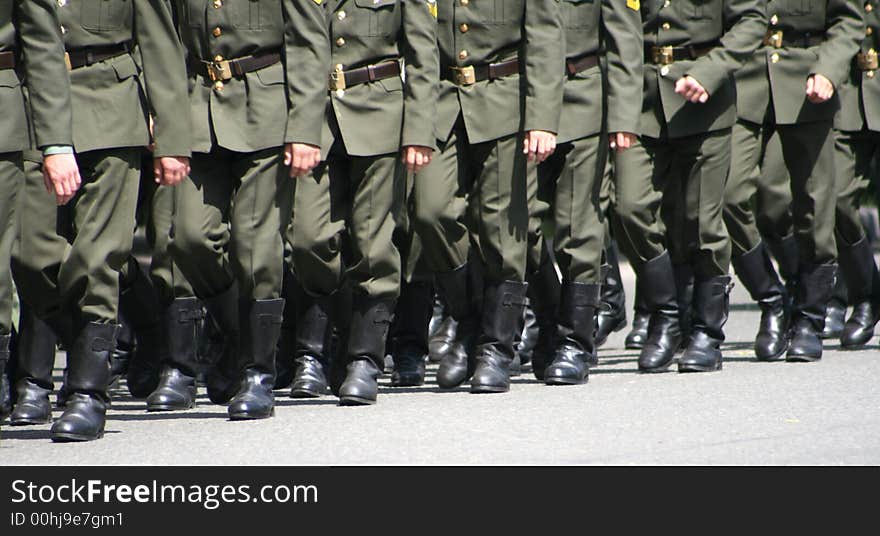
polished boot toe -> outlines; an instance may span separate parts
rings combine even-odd
[[[861,347],[869,343],[874,334],[874,330],[876,325],[880,319],[880,306],[876,306],[867,301],[858,303],[854,306],[852,314],[845,324],[843,331],[840,337],[841,346],[848,349]]]
[[[100,439],[104,434],[106,410],[106,403],[102,400],[84,393],[74,393],[67,397],[64,414],[53,424],[50,434],[53,442],[80,442]]]
[[[579,349],[565,346],[557,350],[555,358],[551,364],[547,367],[544,376],[544,380],[547,385],[574,385],[586,383],[589,377],[588,357]]]
[[[476,366],[471,381],[470,392],[476,394],[509,392],[510,386],[510,370],[509,370],[511,359],[500,355],[490,350],[481,352],[476,359]]]
[[[304,355],[299,357],[295,360],[296,368],[296,374],[293,381],[290,393],[290,398],[316,398],[326,394],[328,387],[328,382],[325,372],[325,368],[319,359],[311,356]]]
[[[812,362],[822,359],[823,347],[822,339],[816,329],[810,324],[808,320],[804,319],[795,324],[792,332],[790,345],[786,355],[786,361],[791,362]]]
[[[648,331],[648,327],[650,319],[650,314],[642,312],[636,311],[633,318],[631,331],[627,335],[625,339],[625,349],[642,349],[647,339]]]
[[[378,392],[378,377],[381,372],[371,360],[365,359],[356,359],[349,364],[346,369],[346,377],[339,390],[340,405],[349,406],[371,405],[376,403]]]
[[[691,372],[707,372],[722,370],[722,355],[719,348],[720,342],[701,332],[697,332],[692,335],[686,348],[678,363],[678,371],[682,373]]]
[[[648,336],[642,348],[638,361],[638,367],[640,372],[650,373],[665,372],[672,363],[676,352],[681,346],[683,339],[677,320],[667,317],[656,316],[652,319]]]
[[[231,401],[228,408],[228,414],[231,420],[250,420],[265,419],[273,416],[275,404],[273,390],[275,376],[250,369],[245,372],[245,377],[239,390]]]
[[[777,361],[783,359],[785,353],[788,348],[788,331],[787,326],[788,320],[783,301],[781,300],[772,306],[762,306],[762,314],[760,327],[756,337],[754,348],[756,358],[760,361]]]
[[[429,338],[428,345],[429,350],[428,354],[430,362],[435,363],[442,361],[443,356],[451,352],[455,343],[457,328],[457,322],[450,316],[446,316],[441,321],[436,329]]]
[[[168,411],[176,411],[192,409],[196,404],[196,389],[195,378],[173,367],[167,366],[163,369],[160,379],[160,383],[156,390],[147,397],[147,411],[151,412]]]
[[[458,349],[447,354],[441,359],[436,375],[437,381],[440,388],[445,389],[452,389],[457,387],[464,383],[471,375],[468,358],[464,349]]]
[[[21,380],[16,387],[17,394],[17,398],[15,406],[10,417],[10,425],[14,426],[37,425],[47,423],[51,421],[51,404],[49,398],[51,391],[26,380]]]
[[[835,299],[829,302],[826,309],[825,324],[821,334],[821,339],[832,339],[841,337],[843,332],[845,323],[846,307],[842,302]]]

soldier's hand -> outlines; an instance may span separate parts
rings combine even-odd
[[[185,157],[161,157],[159,158],[154,158],[154,179],[157,184],[168,186],[175,186],[181,182],[189,175],[190,171],[189,158]]]
[[[706,103],[709,98],[709,94],[706,90],[697,80],[690,76],[684,76],[676,82],[675,88],[675,92],[683,97],[691,103]]]
[[[426,167],[431,162],[433,155],[433,149],[422,146],[407,146],[403,148],[402,161],[405,163],[408,170],[413,173],[417,173]]]
[[[66,154],[45,155],[43,159],[42,169],[45,187],[49,193],[56,196],[56,201],[59,206],[67,204],[75,195],[81,184],[81,178],[75,155],[70,153]]]
[[[833,96],[834,92],[834,86],[826,77],[820,74],[813,74],[807,79],[806,90],[806,94],[809,101],[813,103],[818,104],[825,102]]]
[[[637,135],[629,132],[618,132],[610,134],[610,146],[612,150],[616,150],[616,152],[621,153],[632,146],[637,141]]]
[[[523,154],[529,155],[527,160],[540,163],[552,155],[556,147],[556,135],[550,132],[534,130],[525,133]]]
[[[319,164],[321,160],[321,151],[320,147],[312,145],[300,143],[290,143],[285,146],[284,157],[284,165],[290,167],[290,177],[301,177],[307,174]]]

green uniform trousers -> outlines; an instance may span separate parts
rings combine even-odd
[[[676,242],[667,246],[675,260],[692,265],[696,275],[705,278],[726,275],[729,267],[730,245],[721,214],[725,183],[730,163],[730,128],[699,135],[668,139],[643,138],[626,151],[615,155],[616,229],[615,236],[623,251],[637,268],[667,250],[666,229],[670,228],[669,240]],[[664,201],[664,190],[671,196]]]
[[[406,177],[405,203],[399,213],[394,231],[393,240],[400,253],[401,259],[401,282],[427,281],[433,282],[433,275],[422,255],[423,244],[415,228],[413,212],[414,208],[413,196],[414,184],[414,174],[407,172]]]
[[[280,298],[283,272],[283,233],[289,218],[294,180],[289,177],[287,167],[283,166],[283,153],[280,147],[249,153],[239,153],[216,147],[209,153],[196,153],[191,157],[191,175],[175,188],[175,207],[169,247],[172,257],[200,299],[208,299],[218,296],[237,283],[240,298],[247,301]]]
[[[756,192],[757,184],[753,179],[754,168],[762,161],[767,144],[774,131],[778,136],[784,165],[788,172],[792,223],[797,240],[801,264],[832,264],[837,256],[834,238],[835,185],[834,172],[834,136],[829,120],[793,125],[758,125],[740,121],[733,147],[734,155],[730,175],[730,183],[725,195],[725,222],[735,244],[734,256],[738,256],[754,248],[759,242],[758,226],[751,214],[751,197]],[[771,215],[763,215],[768,219],[785,220],[785,212],[779,205],[784,202],[784,194],[774,193],[773,186],[778,184],[779,170],[774,170],[771,175],[762,173],[761,180],[768,179],[762,186],[767,189],[758,205],[758,215],[769,205],[775,207]],[[775,237],[785,237],[784,226],[772,226],[769,220],[763,227]]]
[[[600,269],[605,238],[601,200],[601,190],[607,163],[606,139],[605,135],[595,135],[559,145],[553,155],[537,167],[537,188],[530,187],[529,196],[534,215],[543,213],[552,220],[553,242],[552,246],[564,281],[583,283],[598,283],[600,279]],[[539,266],[543,240],[529,238],[529,265],[530,273]],[[541,232],[543,225],[530,224],[530,233]]]
[[[140,148],[118,148],[92,151],[77,155],[82,184],[76,196],[65,206],[57,207],[54,195],[46,192],[39,164],[31,161],[26,162],[26,178],[19,222],[19,243],[13,262],[13,274],[23,301],[32,307],[37,316],[44,317],[60,314],[75,314],[79,323],[116,323],[118,318],[119,272],[131,253],[140,173]]]
[[[291,245],[294,270],[305,291],[314,296],[329,296],[341,288],[345,278],[354,292],[379,299],[395,299],[399,296],[401,277],[401,257],[393,239],[398,215],[402,208],[406,186],[403,166],[397,153],[361,157],[348,155],[339,141],[331,149],[327,161],[319,165],[307,176],[295,180],[293,215],[286,239]]]
[[[766,145],[762,162],[757,170],[758,176],[757,190],[755,200],[756,222],[758,231],[762,237],[777,240],[792,235],[793,231],[792,206],[792,195],[789,176],[783,155],[781,141],[778,133],[773,133],[769,138]]]
[[[11,270],[11,259],[16,237],[17,221],[20,199],[20,191],[24,181],[22,165],[22,156],[20,152],[0,154],[0,190],[2,194],[0,198],[0,335],[8,335],[12,329],[13,295],[14,291]]]
[[[880,133],[864,130],[859,132],[836,132],[835,147],[835,159],[837,191],[835,227],[837,239],[851,245],[861,240],[865,235],[859,212],[861,197],[869,186],[872,175],[872,166],[876,164],[878,155],[880,155]]]
[[[449,272],[465,264],[469,259],[471,244],[475,247],[477,256],[483,264],[484,276],[491,281],[524,281],[528,245],[529,213],[527,187],[528,162],[522,151],[522,135],[517,134],[484,143],[470,144],[463,123],[460,119],[449,138],[434,156],[432,163],[415,177],[413,217],[423,245],[422,254],[429,268],[435,272]]]
[[[175,191],[174,187],[161,186],[145,177],[141,181],[141,196],[146,238],[151,250],[150,277],[159,298],[159,303],[163,308],[171,303],[176,297],[187,297],[195,295],[193,289],[173,259],[169,250],[171,229],[173,221]]]

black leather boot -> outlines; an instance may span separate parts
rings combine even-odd
[[[119,307],[121,315],[128,321],[135,337],[135,346],[130,356],[126,372],[127,387],[133,398],[146,398],[158,387],[161,364],[164,358],[163,354],[167,348],[163,343],[161,320],[161,313],[158,296],[154,287],[148,276],[144,274],[139,264],[134,258],[129,258],[127,279],[121,282],[123,286],[119,298]]]
[[[679,372],[706,372],[720,370],[722,366],[722,356],[720,347],[724,340],[723,328],[728,318],[729,310],[729,293],[732,286],[730,276],[720,276],[696,282],[694,288],[691,322],[691,336],[678,365]]]
[[[208,371],[205,378],[208,396],[211,402],[215,404],[224,404],[230,401],[238,390],[241,377],[239,373],[241,369],[239,359],[240,325],[238,286],[235,282],[228,290],[204,302],[217,331],[222,338],[220,354]]]
[[[428,343],[428,358],[431,363],[439,363],[444,355],[448,353],[456,341],[457,323],[445,310],[442,317],[439,321],[435,329],[430,335]]]
[[[239,347],[241,355],[242,375],[239,389],[229,404],[228,413],[231,420],[249,420],[269,418],[274,415],[275,354],[283,320],[285,299],[270,299],[247,302],[240,305],[241,321],[242,328]]]
[[[851,246],[838,238],[839,261],[840,275],[844,276],[853,304],[853,311],[846,323],[840,338],[841,346],[847,349],[858,348],[867,344],[874,335],[874,329],[880,318],[880,276],[868,238],[863,238]]]
[[[535,315],[536,323],[538,327],[538,336],[531,357],[532,371],[536,379],[543,381],[546,367],[553,361],[556,348],[556,339],[561,290],[561,285],[555,268],[550,259],[549,255],[544,255],[538,270],[527,277],[527,296]]]
[[[432,315],[429,322],[428,331],[429,337],[433,336],[438,330],[441,323],[446,316],[444,310],[443,304],[436,292],[432,292]]]
[[[164,331],[167,337],[168,353],[163,362],[159,385],[147,398],[147,412],[186,410],[196,406],[196,378],[198,370],[197,350],[198,346],[199,324],[204,315],[200,301],[194,297],[175,299],[163,314],[165,326]]]
[[[511,376],[513,377],[522,375],[523,369],[531,365],[534,351],[539,334],[539,330],[533,308],[531,307],[529,298],[527,296],[522,319],[519,328],[515,334],[514,346],[515,350],[515,357],[511,367]]]
[[[7,374],[6,366],[9,361],[10,353],[9,346],[10,348],[11,335],[0,335],[0,420],[4,419],[12,411],[10,383]]]
[[[330,367],[332,323],[331,318],[332,304],[339,294],[323,297],[310,296],[300,286],[294,298],[297,302],[296,313],[296,331],[294,341],[294,365],[295,373],[290,392],[291,398],[315,398],[326,394],[328,389],[328,374]]]
[[[566,385],[581,384],[588,381],[589,367],[597,363],[597,346],[594,341],[594,333],[596,325],[596,317],[595,312],[600,302],[600,284],[576,283],[567,283],[563,285],[557,338],[558,342],[553,362],[546,368],[545,381],[548,385]]]
[[[384,368],[384,350],[395,306],[394,300],[378,299],[356,293],[353,297],[353,311],[348,338],[348,348],[346,369],[346,376],[339,390],[340,405],[347,406],[368,405],[376,403],[378,392],[378,379]]]
[[[605,249],[605,257],[606,263],[602,267],[601,301],[597,311],[595,343],[597,349],[604,345],[609,335],[625,328],[627,323],[625,300],[625,293],[619,267],[619,262],[616,242],[612,241]]]
[[[296,375],[295,354],[296,325],[297,309],[296,298],[299,293],[299,284],[289,267],[285,263],[282,290],[282,296],[285,300],[284,318],[278,344],[278,349],[276,353],[276,376],[274,389],[278,390],[290,388]]]
[[[21,321],[18,343],[18,363],[15,382],[16,402],[10,418],[10,425],[16,426],[45,424],[51,421],[51,410],[50,395],[53,389],[53,380],[52,375],[55,359],[57,338],[52,329],[34,314],[30,307],[22,304],[20,317]]]
[[[625,339],[625,349],[642,349],[647,338],[648,332],[648,327],[651,315],[642,296],[645,293],[640,291],[637,284],[634,300],[634,310],[631,330],[627,335]]]
[[[822,354],[822,341],[821,336],[826,315],[826,306],[830,299],[833,289],[836,270],[836,265],[805,265],[801,267],[801,272],[797,286],[797,295],[794,302],[792,313],[791,341],[786,357],[786,361],[795,362],[804,362],[821,360]]]
[[[452,271],[436,274],[436,280],[440,295],[444,299],[446,309],[456,322],[455,337],[447,352],[442,355],[437,373],[437,381],[440,388],[449,389],[457,387],[467,380],[473,373],[473,354],[479,330],[479,309],[475,307],[474,290],[470,264],[466,264]],[[518,322],[511,327],[511,336],[518,325]]]
[[[674,269],[668,251],[644,264],[639,271],[640,289],[643,293],[647,309],[651,312],[647,337],[639,356],[638,365],[640,372],[663,372],[669,367],[677,350],[681,345],[683,338],[679,323],[679,316]]]
[[[131,359],[134,354],[136,346],[136,338],[134,330],[131,324],[123,314],[118,314],[119,327],[117,334],[117,343],[110,355],[110,359],[111,375],[109,384],[110,388],[117,388],[119,380],[127,375],[128,366]]]
[[[760,326],[755,341],[754,349],[757,359],[761,361],[774,361],[783,359],[788,346],[787,336],[789,315],[788,306],[789,300],[784,286],[771,262],[768,252],[762,241],[751,250],[739,257],[732,259],[732,264],[737,275],[751,296],[758,304],[761,310]]]
[[[402,284],[400,297],[397,302],[395,315],[390,334],[391,354],[394,364],[394,368],[391,378],[391,387],[421,386],[425,381],[425,362],[428,351],[428,330],[433,308],[433,285],[425,281],[411,281]]]
[[[510,385],[509,367],[514,357],[513,337],[522,315],[527,289],[526,282],[505,281],[499,284],[486,284],[484,292],[481,328],[475,351],[475,367],[471,381],[470,393],[496,393],[509,391]]]
[[[821,339],[832,339],[841,337],[844,327],[846,319],[847,301],[847,290],[845,281],[841,274],[836,269],[832,294],[826,308],[824,327],[821,334]]]
[[[690,336],[692,312],[692,308],[695,280],[694,272],[692,266],[688,264],[673,264],[676,290],[676,300],[679,317],[679,324],[682,336],[682,341],[679,349],[682,351],[687,344]]]
[[[773,258],[777,261],[779,272],[778,272],[784,283],[788,299],[788,308],[791,312],[791,305],[796,295],[796,290],[799,274],[799,250],[796,238],[793,233],[781,238],[769,236],[763,237],[768,250],[772,253]]]
[[[116,343],[116,336],[119,326],[115,324],[88,323],[81,330],[68,350],[67,374],[65,379],[67,395],[62,416],[55,421],[51,429],[51,440],[58,442],[95,440],[103,437],[104,432],[106,410],[109,403],[108,387],[110,378],[110,355]]]

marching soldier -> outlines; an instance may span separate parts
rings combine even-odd
[[[143,58],[143,88],[156,117],[154,171],[157,182],[176,185],[188,172],[189,140],[188,121],[181,121],[185,91],[182,56],[167,3],[163,0],[129,2],[122,0],[87,1],[59,3],[58,8],[71,77],[74,145],[84,184],[71,203],[56,210],[49,196],[29,196],[22,217],[22,232],[15,273],[23,299],[57,334],[69,353],[65,388],[64,413],[52,426],[53,441],[85,441],[102,437],[108,400],[109,357],[114,348],[118,326],[119,272],[131,253],[142,149],[151,142],[138,70],[130,51],[137,45]],[[66,241],[30,240],[28,233],[37,228],[43,233],[57,229]],[[38,183],[40,175],[30,174],[28,184]],[[98,122],[95,118],[112,115],[112,120]],[[59,204],[70,200],[70,196],[58,196]]]
[[[606,0],[602,2],[561,3],[561,13],[565,30],[565,84],[562,114],[555,153],[538,166],[538,193],[548,204],[555,231],[553,245],[562,276],[555,347],[551,349],[550,363],[534,363],[532,367],[547,366],[543,374],[545,383],[553,385],[579,384],[588,380],[588,367],[597,363],[597,346],[594,336],[597,309],[600,303],[601,269],[605,233],[599,195],[608,160],[607,147],[623,152],[635,142],[641,108],[643,77],[643,50],[641,20],[638,1]],[[604,45],[604,72],[600,65],[600,45]],[[541,325],[540,314],[546,307],[534,307]],[[552,300],[552,296],[540,296],[540,300]]]
[[[668,184],[678,213],[687,218],[676,235],[676,249],[690,264],[695,274],[692,334],[678,367],[681,372],[721,369],[720,345],[724,338],[723,328],[728,312],[729,275],[729,244],[721,216],[721,203],[729,164],[730,132],[735,119],[735,92],[732,75],[757,47],[766,29],[766,14],[763,3],[755,0],[666,1],[641,4],[645,42],[644,97],[641,119],[641,140],[628,150],[616,155],[615,175],[619,228],[615,235],[634,266],[651,317],[647,339],[639,355],[639,369],[647,373],[666,370],[683,339],[678,314],[676,278],[660,218],[663,191]]]
[[[223,353],[206,378],[209,399],[216,404],[229,402],[228,413],[232,420],[268,418],[274,414],[275,353],[282,320],[283,231],[289,219],[294,177],[305,174],[319,162],[328,57],[323,7],[313,0],[255,0],[251,1],[175,0],[179,33],[188,55],[189,104],[193,127],[193,155],[191,175],[177,187],[170,249],[172,256],[224,337]],[[158,389],[148,399],[148,410],[188,409],[195,404],[196,328],[201,306],[194,296],[177,296],[170,307],[168,336],[170,351]]]
[[[294,269],[305,291],[306,304],[298,306],[296,354],[325,358],[328,349],[325,343],[330,302],[344,290],[351,290],[352,307],[344,363],[338,364],[342,385],[334,385],[342,405],[375,404],[378,392],[377,379],[384,367],[386,339],[400,289],[401,258],[392,238],[405,195],[405,169],[415,173],[430,162],[436,144],[433,134],[437,79],[436,22],[437,6],[433,0],[370,0],[328,0],[326,5],[331,53],[329,91],[323,91],[328,107],[324,148],[329,151],[326,163],[296,181],[292,222],[287,235],[293,250]]]
[[[13,284],[10,270],[11,256],[16,236],[19,201],[24,180],[22,152],[30,146],[23,89],[29,92],[35,146],[46,155],[41,176],[49,193],[65,203],[76,192],[81,180],[72,148],[71,109],[69,81],[63,59],[64,48],[54,2],[47,0],[17,0],[0,5],[0,130],[4,133],[0,141],[0,181],[2,185],[0,199],[0,420],[8,413],[9,385],[5,370],[8,359],[12,325]]]
[[[748,66],[738,76],[740,126],[734,146],[734,163],[730,174],[731,185],[726,196],[727,226],[734,239],[737,272],[753,297],[762,304],[762,322],[755,348],[758,359],[780,359],[784,353],[787,361],[815,361],[822,357],[822,335],[827,304],[831,298],[836,267],[834,228],[834,162],[832,120],[841,106],[836,91],[848,76],[850,62],[863,35],[862,22],[857,2],[853,0],[810,0],[806,3],[771,0],[768,5],[770,26],[763,40],[763,47]],[[791,314],[790,343],[786,346],[783,290],[762,245],[748,204],[755,187],[750,178],[772,134],[778,135],[790,179],[792,216],[798,261],[796,288]]]
[[[838,118],[835,145],[835,162],[837,193],[835,232],[839,258],[840,275],[845,281],[854,309],[839,336],[843,348],[856,348],[867,344],[873,335],[875,326],[880,318],[880,279],[870,243],[863,228],[859,214],[860,199],[872,177],[872,165],[876,160],[880,146],[880,89],[878,51],[880,44],[880,1],[868,0],[863,5],[862,11],[866,26],[860,49],[853,61],[849,83],[840,89],[841,111]]]
[[[423,243],[423,255],[428,266],[435,272],[438,291],[457,323],[457,341],[443,357],[436,377],[442,389],[458,386],[470,376],[472,393],[509,391],[509,368],[514,356],[513,338],[521,323],[526,290],[524,281],[529,220],[526,180],[528,161],[541,162],[554,151],[558,131],[564,67],[563,39],[558,2],[551,0],[515,0],[488,2],[460,0],[438,0],[441,91],[435,132],[441,148],[433,164],[416,176],[414,221]],[[471,261],[471,242],[476,250]]]

